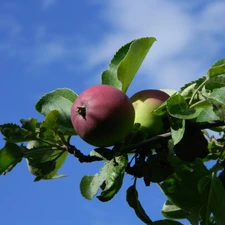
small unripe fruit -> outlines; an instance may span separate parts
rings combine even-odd
[[[99,147],[104,147],[111,146],[119,142],[123,141],[126,137],[132,130],[134,122],[134,118],[135,114],[133,106],[130,100],[125,93],[111,86],[107,85],[97,85],[91,87],[87,89],[77,97],[71,109],[71,117],[72,123],[76,132],[83,140],[92,145]]]
[[[168,94],[162,91],[158,90],[144,90],[139,92],[135,94],[130,98],[133,104],[135,111],[135,123],[140,123],[140,127],[139,129],[144,132],[147,133],[148,137],[151,137],[159,134],[165,132],[165,127],[164,116],[157,116],[151,113],[170,97],[169,96]]]

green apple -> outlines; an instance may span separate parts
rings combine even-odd
[[[135,114],[133,106],[130,100],[127,95],[118,89],[108,85],[97,85],[89,88],[79,95],[73,104],[71,111],[71,120],[74,128],[77,133],[83,140],[92,145],[99,147],[104,147],[111,146],[124,140],[133,128]]]
[[[144,90],[140,91],[135,94],[130,98],[135,110],[135,123],[139,123],[140,125],[139,131],[140,130],[146,133],[147,133],[148,137],[151,137],[157,135],[166,131],[165,121],[165,116],[157,116],[151,113],[170,97],[169,96],[168,94],[162,91],[158,90],[154,90],[148,89],[150,90]]]

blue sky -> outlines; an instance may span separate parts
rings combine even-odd
[[[100,83],[100,75],[107,67],[114,53],[124,44],[136,38],[147,36],[153,36],[157,39],[128,91],[129,96],[140,90],[149,88],[178,89],[184,84],[204,75],[208,69],[216,60],[224,57],[225,47],[225,25],[224,20],[225,2],[217,0],[212,1],[200,0],[181,1],[165,0],[110,0],[106,1],[94,0],[72,1],[47,0],[31,1],[25,0],[15,1],[1,0],[0,7],[0,52],[1,110],[0,124],[11,122],[18,123],[21,118],[35,117],[42,121],[43,117],[36,112],[34,106],[39,97],[52,90],[62,87],[69,87],[79,94],[89,86]],[[50,181],[33,182],[34,177],[28,172],[25,161],[21,162],[13,171],[0,179],[1,192],[1,202],[0,207],[2,224],[13,225],[21,224],[26,225],[56,225],[67,224],[111,225],[113,224],[134,225],[142,224],[127,204],[125,198],[126,189],[132,184],[132,177],[126,176],[122,189],[111,202],[101,203],[95,198],[91,201],[84,199],[79,193],[79,183],[83,175],[96,174],[102,163],[87,165],[80,164],[70,155],[60,171],[64,174],[68,174],[67,178],[57,179]],[[165,199],[156,185],[152,185],[147,188],[139,180],[140,199],[147,212],[153,220],[161,219],[160,210]],[[74,144],[86,153],[92,150],[91,146],[74,137]],[[1,135],[0,146],[4,144]]]

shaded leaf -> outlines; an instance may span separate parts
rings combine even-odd
[[[6,142],[5,146],[0,150],[0,175],[10,171],[13,167],[15,167],[17,163],[21,161],[23,156],[23,152],[22,152],[20,147],[14,143]]]
[[[13,124],[9,123],[11,124],[6,124],[0,125],[0,130],[2,134],[5,138],[4,139],[8,142],[16,143],[29,141],[31,140],[35,140],[36,138],[36,134],[32,132],[34,131],[27,130],[15,124]]]
[[[58,150],[54,147],[51,146],[47,144],[44,144],[38,141],[29,141],[28,144],[27,148],[29,149],[26,153],[25,157],[26,157],[28,168],[30,172],[31,173],[37,177],[35,180],[36,181],[43,179],[49,179],[61,177],[63,177],[66,175],[58,175],[57,173],[64,163],[66,158],[68,154],[68,152],[60,150]]]
[[[211,175],[212,176],[206,176],[204,177],[199,181],[198,186],[199,193],[203,196],[204,202],[207,207],[206,213],[207,212],[206,216],[209,217],[212,211],[217,225],[223,225],[225,220],[225,216],[224,212],[225,206],[225,191],[223,185],[218,177],[217,178],[213,171]]]
[[[185,132],[182,139],[175,145],[174,146],[174,151],[179,158],[184,161],[192,162],[197,158],[201,158],[201,159],[205,158],[208,154],[209,153],[208,146],[208,142],[204,136],[201,130],[200,130],[196,128],[192,128],[186,127]]]
[[[169,220],[165,219],[167,220],[159,220],[154,222],[153,225],[181,225],[183,224],[177,221]]]
[[[158,154],[151,155],[148,157],[144,172],[144,178],[151,182],[155,182],[158,183],[164,180],[165,179],[174,172],[174,170],[170,163],[168,162],[167,157],[166,155],[162,153],[158,153]]]
[[[139,219],[143,221],[145,224],[152,225],[153,223],[151,219],[148,216],[142,206],[139,200],[138,199],[138,193],[134,184],[127,189],[127,192],[126,199],[130,207],[134,209],[135,212]]]
[[[171,202],[183,210],[183,211],[188,212],[195,206],[200,204],[201,202],[201,198],[199,193],[198,192],[197,184],[201,177],[199,173],[195,171],[191,172],[187,170],[182,170],[184,171],[179,171],[179,176],[177,175],[173,175],[169,177],[160,184],[160,186],[163,192]]]

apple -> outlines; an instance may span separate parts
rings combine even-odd
[[[74,102],[71,109],[71,120],[74,128],[76,132],[83,140],[92,145],[99,147],[106,147],[111,146],[124,140],[133,128],[135,114],[133,106],[130,100],[127,95],[118,89],[109,85],[100,84],[90,87],[78,96]]]
[[[150,137],[157,135],[161,133],[165,132],[166,129],[164,119],[165,121],[165,116],[157,116],[151,113],[170,97],[168,94],[162,91],[158,90],[154,90],[148,89],[150,90],[144,90],[140,91],[135,94],[130,98],[135,110],[135,122],[133,123],[139,123],[140,125],[139,131],[140,130],[144,132]]]

